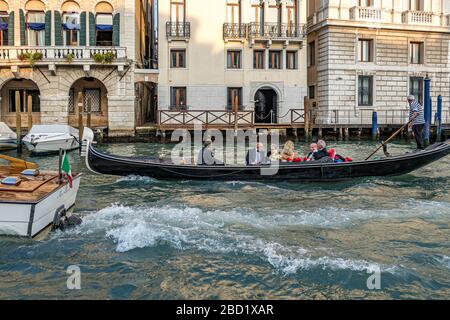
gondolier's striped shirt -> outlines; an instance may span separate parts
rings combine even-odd
[[[424,109],[422,105],[420,104],[415,100],[410,104],[410,119],[414,118],[413,117],[414,112],[417,112],[418,114],[418,115],[413,122],[413,125],[418,125],[423,124],[425,123],[424,114]]]

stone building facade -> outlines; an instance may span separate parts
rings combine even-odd
[[[93,128],[107,128],[110,135],[133,135],[136,125],[145,121],[145,117],[137,117],[137,114],[148,113],[139,109],[151,107],[140,103],[143,97],[136,96],[136,92],[147,92],[139,86],[148,87],[157,82],[157,71],[148,63],[150,59],[148,45],[144,39],[149,37],[145,30],[137,30],[138,19],[148,20],[149,1],[107,0],[0,0],[0,27],[2,32],[0,51],[0,94],[1,98],[0,119],[12,127],[16,125],[16,105],[20,106],[22,117],[22,126],[27,128],[27,112],[31,101],[34,124],[68,123],[77,127],[79,114],[78,101],[83,103],[83,118],[86,123],[89,112]],[[15,101],[19,95],[20,103]]]
[[[215,111],[254,111],[254,122],[259,123],[290,123],[290,109],[302,109],[307,87],[306,70],[306,56],[304,26],[306,19],[306,2],[302,0],[194,0],[159,1],[159,71],[158,92],[159,110]]]
[[[309,0],[307,28],[308,36],[308,72],[309,104],[317,123],[347,122],[356,123],[360,121],[370,124],[372,111],[378,111],[379,122],[402,123],[407,117],[407,106],[405,98],[408,94],[414,94],[423,103],[424,78],[428,75],[431,79],[431,94],[434,100],[433,106],[436,107],[436,96],[442,95],[445,109],[449,107],[450,92],[449,79],[450,2],[443,0],[395,0],[391,1],[373,0],[369,1],[347,0]]]

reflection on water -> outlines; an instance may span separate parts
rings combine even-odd
[[[42,242],[0,237],[0,298],[116,298],[139,299],[174,298],[234,298],[249,299],[278,298],[295,299],[304,298],[327,299],[358,298],[430,298],[441,299],[450,297],[450,195],[450,157],[407,176],[384,179],[377,178],[331,184],[314,184],[242,182],[160,181],[143,177],[116,177],[95,175],[87,172],[77,153],[70,153],[73,170],[85,172],[75,212],[83,216],[84,224],[67,233],[55,232]],[[171,145],[145,144],[114,144],[101,147],[108,152],[125,155],[145,155],[170,154]],[[357,159],[363,159],[374,147],[373,143],[352,142],[340,144],[338,151]],[[79,265],[82,273],[82,290],[74,292],[66,289],[66,268],[73,264]],[[378,267],[381,271],[381,290],[367,290],[367,279]],[[41,165],[49,168],[57,166],[57,157],[31,158]],[[404,152],[409,146],[394,144],[389,151],[394,154]],[[298,153],[306,153],[306,145],[302,145]]]

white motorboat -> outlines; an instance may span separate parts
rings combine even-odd
[[[69,209],[74,206],[81,179],[81,174],[77,174],[73,176],[72,187],[67,179],[60,179],[58,171],[38,171],[35,164],[12,158],[0,154],[0,160],[2,159],[10,162],[10,165],[0,165],[0,235],[6,235],[30,237],[34,237],[41,234],[50,228],[50,226],[57,226],[63,229],[71,224],[71,218],[68,213]]]
[[[9,128],[4,122],[0,122],[0,150],[11,149],[17,148],[17,137],[16,133]]]
[[[80,147],[79,134],[78,130],[68,125],[34,125],[28,134],[24,137],[23,141],[27,148],[33,153],[46,153],[57,152],[61,149],[67,151],[76,149]],[[84,127],[83,140],[87,139],[92,142],[94,135],[92,130]]]

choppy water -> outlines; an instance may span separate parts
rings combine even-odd
[[[0,237],[0,299],[25,298],[67,299],[71,298],[152,299],[198,299],[231,298],[248,299],[276,298],[298,299],[309,298],[326,299],[367,298],[425,298],[450,299],[450,158],[403,177],[367,179],[335,184],[319,184],[220,182],[164,182],[141,177],[114,177],[89,174],[76,153],[70,153],[73,170],[85,172],[75,212],[83,217],[83,224],[67,233],[55,232],[42,241]],[[126,155],[151,155],[168,152],[170,145],[146,144],[115,144],[101,147],[110,152]],[[337,151],[360,159],[373,149],[373,143],[352,142],[341,144]],[[79,265],[82,275],[81,290],[71,291],[66,288],[68,265]],[[381,290],[367,289],[367,280],[378,268],[381,272]],[[31,158],[45,168],[56,168],[57,157]],[[392,153],[401,153],[410,146],[397,144],[390,148]]]

